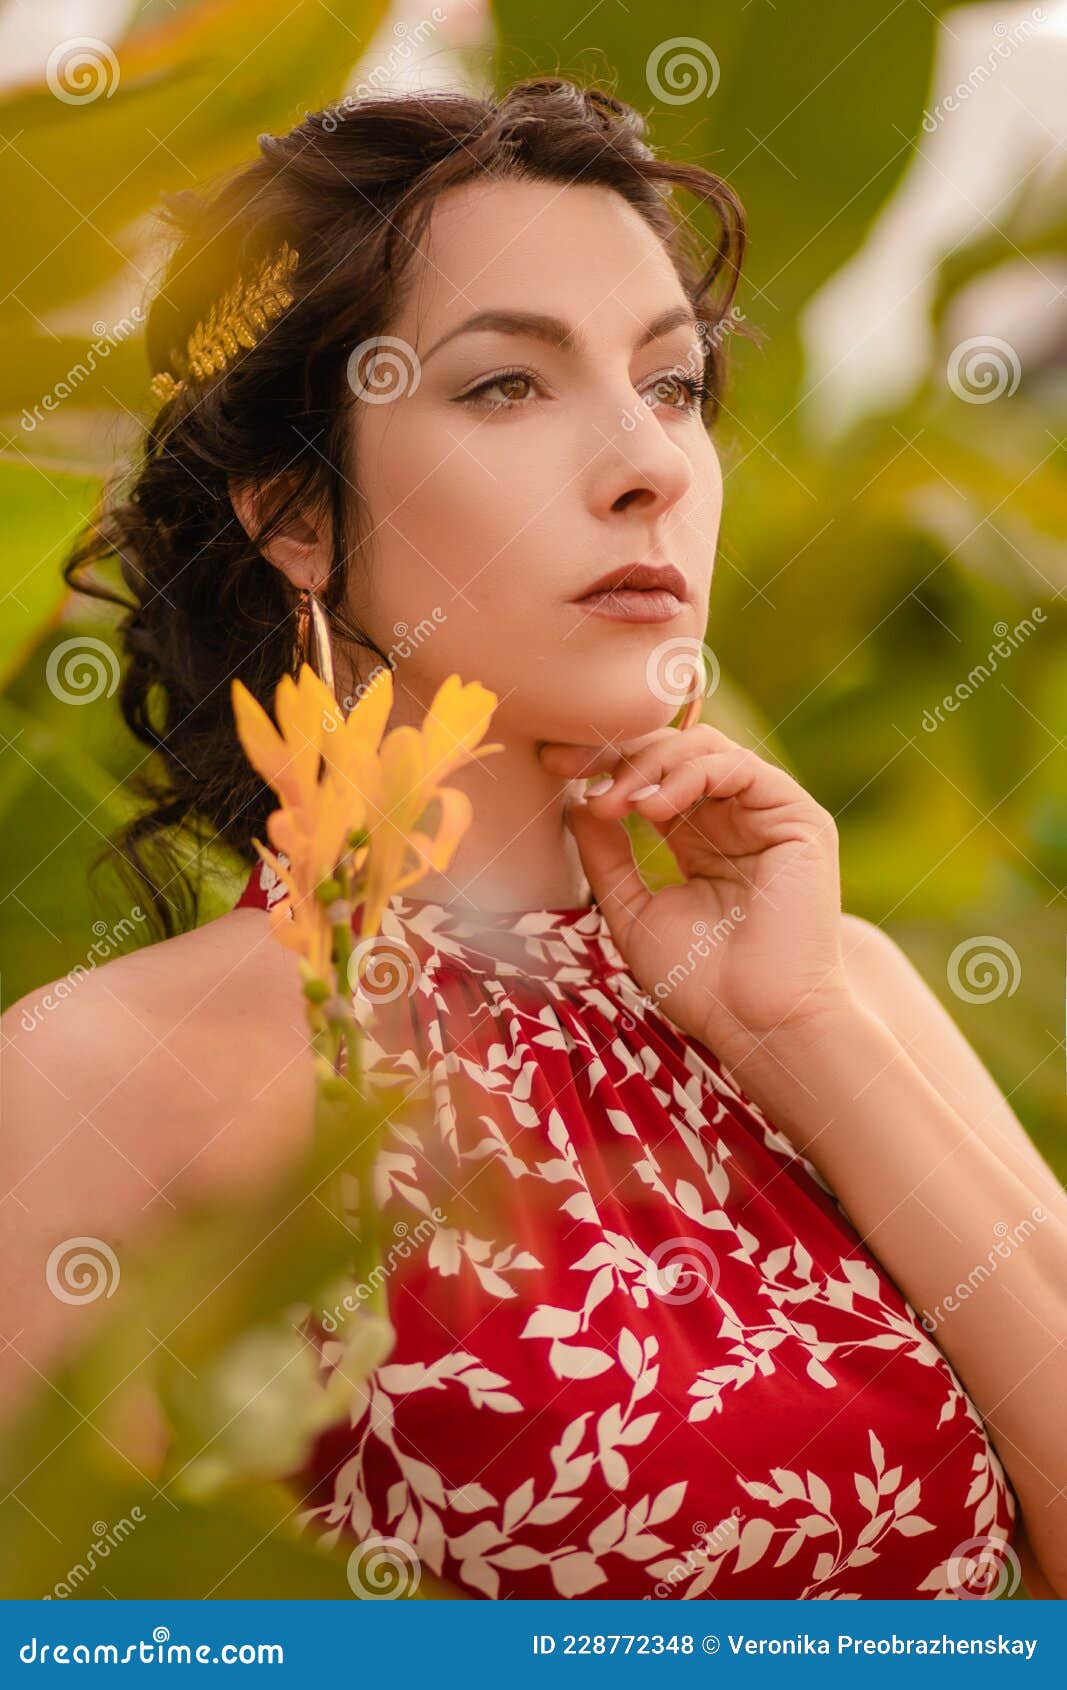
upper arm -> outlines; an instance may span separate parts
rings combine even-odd
[[[65,1302],[49,1288],[48,1259],[69,1240],[89,1239],[102,1263],[110,1250],[121,1264],[127,1246],[165,1226],[181,1202],[207,1192],[243,1191],[307,1142],[312,1116],[313,1074],[294,959],[273,944],[252,957],[247,912],[239,912],[244,926],[202,936],[204,929],[103,964],[44,1013],[49,988],[21,999],[3,1016],[0,1052],[0,1396],[14,1396],[75,1335],[87,1331],[100,1309]],[[106,1298],[109,1309],[121,1300],[121,1270],[116,1296]],[[18,1347],[4,1353],[4,1338]]]
[[[129,1070],[130,1058],[121,1024],[100,1017],[96,1003],[96,975],[84,979],[69,998],[58,1003],[49,988],[19,1000],[0,1021],[0,1121],[0,1408],[9,1411],[68,1341],[87,1336],[103,1310],[122,1306],[121,1267],[126,1241],[147,1212],[142,1206],[153,1197],[148,1175],[139,1171],[126,1098],[111,1091],[112,1076]],[[154,1097],[145,1085],[145,1111],[150,1120],[154,1114]]]
[[[1003,1093],[947,1010],[896,942],[883,930],[864,918],[847,914],[842,916],[842,950],[851,985],[860,998],[894,1032],[922,1072],[967,1122],[1034,1192],[1036,1198],[1063,1205],[1063,1186],[1033,1144]]]
[[[1012,1545],[1019,1559],[1021,1575],[1028,1595],[1031,1599],[1060,1599],[1059,1594],[1045,1574],[1031,1545],[1025,1519],[1020,1518],[1013,1536]]]
[[[1037,1201],[1062,1209],[1065,1195],[1059,1181],[1033,1145],[997,1084],[939,1000],[897,944],[877,926],[857,916],[843,915],[842,948],[849,979],[858,997],[893,1031],[925,1076],[1018,1178],[1027,1185]],[[1024,1516],[1019,1519],[1013,1543],[1030,1597],[1056,1598],[1057,1592],[1045,1574],[1030,1543]]]

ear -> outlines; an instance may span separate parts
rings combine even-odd
[[[283,528],[262,545],[261,551],[266,560],[283,573],[294,587],[321,593],[329,577],[332,556],[328,524],[315,520],[311,513],[294,512],[287,519]],[[270,486],[258,483],[230,480],[228,487],[234,513],[251,539],[264,518]]]

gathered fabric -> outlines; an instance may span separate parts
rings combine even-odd
[[[396,894],[387,906],[354,1007],[362,1026],[365,1079],[391,1103],[375,1169],[394,1350],[354,1395],[349,1415],[320,1433],[305,1468],[291,1475],[304,1528],[317,1537],[399,1545],[466,1596],[492,1598],[956,1598],[989,1594],[989,1562],[1008,1554],[1018,1506],[976,1407],[906,1298],[867,1248],[818,1171],[734,1083],[713,1052],[678,1029],[629,974],[598,906],[470,914]],[[266,908],[284,891],[267,865],[253,869],[239,905]],[[325,1381],[341,1348],[321,1326],[314,1331]]]

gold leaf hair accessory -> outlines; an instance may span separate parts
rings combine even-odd
[[[187,339],[185,356],[171,355],[177,374],[165,369],[153,375],[150,385],[157,397],[166,402],[183,392],[191,375],[201,380],[222,371],[242,347],[253,348],[274,320],[292,303],[295,297],[287,285],[300,255],[285,241],[275,256],[263,262],[249,281],[241,277],[210,308],[205,319],[199,320]]]

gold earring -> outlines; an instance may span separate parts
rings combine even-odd
[[[694,725],[701,717],[703,698],[699,694],[688,702],[679,725],[679,731],[685,731]]]
[[[310,664],[324,684],[336,695],[332,649],[328,620],[323,605],[315,593],[307,589],[301,589],[297,609],[296,668],[309,661],[309,644],[313,653]]]

